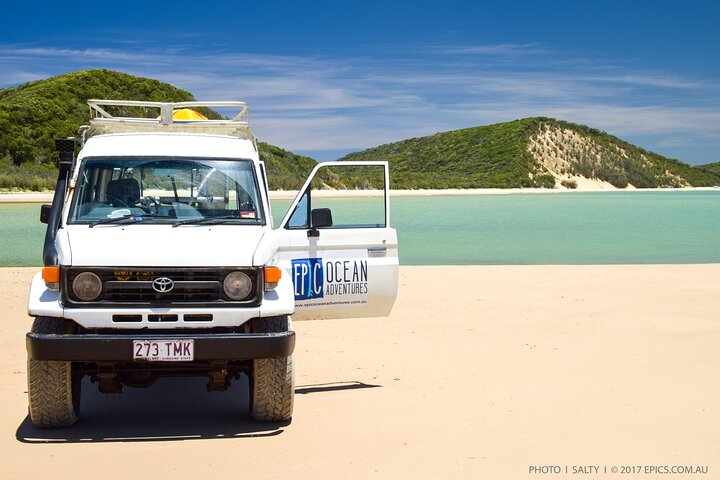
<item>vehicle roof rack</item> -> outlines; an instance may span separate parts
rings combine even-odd
[[[245,102],[233,101],[223,101],[161,102],[116,100],[105,100],[91,99],[86,101],[90,108],[90,124],[88,128],[83,130],[83,141],[94,135],[115,133],[162,132],[195,133],[226,135],[251,140],[257,149],[257,141],[249,126],[248,113],[248,107]],[[231,119],[215,120],[183,120],[173,119],[173,112],[178,109],[194,107],[232,107],[239,108],[240,112]],[[152,117],[131,117],[113,116],[104,107],[142,107],[159,110],[159,115]]]

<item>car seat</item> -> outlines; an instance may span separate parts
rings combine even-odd
[[[137,180],[133,178],[110,180],[106,187],[106,194],[107,202],[116,207],[129,207],[134,205],[140,201],[140,188]]]

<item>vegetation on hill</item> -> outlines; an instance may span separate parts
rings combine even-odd
[[[107,70],[92,70],[71,73],[0,90],[0,188],[28,189],[33,190],[53,189],[56,179],[54,139],[76,135],[80,125],[88,124],[89,110],[85,100],[92,98],[162,101],[189,101],[193,99],[190,93],[158,81]]]
[[[269,190],[297,190],[301,188],[310,172],[318,162],[309,157],[300,156],[272,145],[263,142],[259,142],[259,154],[260,160],[264,161],[267,171]]]
[[[491,125],[440,133],[426,137],[409,139],[350,154],[340,160],[384,160],[391,164],[391,187],[397,189],[488,188],[556,187],[556,182],[567,188],[576,188],[576,177],[584,177],[608,182],[621,189],[631,184],[639,188],[649,187],[704,186],[716,184],[720,178],[710,171],[699,170],[681,162],[644,150],[606,133],[586,126],[543,117],[536,117]]]
[[[413,138],[347,155],[339,160],[355,161],[376,160],[389,162],[391,166],[391,188],[398,189],[486,188],[536,187],[548,186],[546,178],[530,178],[527,173],[535,170],[535,162],[525,147],[533,124],[533,118],[511,122],[440,133],[429,137]]]
[[[88,124],[89,112],[86,100],[92,98],[163,101],[189,101],[193,99],[190,93],[159,81],[106,70],[91,70],[71,73],[25,84],[18,87],[0,90],[0,155],[9,156],[14,165],[52,163],[54,139],[76,135],[79,125]]]
[[[33,190],[53,190],[57,173],[54,163],[55,156],[54,139],[76,135],[79,127],[88,123],[89,111],[86,101],[92,98],[175,102],[195,100],[190,93],[163,82],[108,70],[90,70],[71,73],[0,90],[0,189]],[[298,156],[262,142],[259,146],[261,156],[267,165],[270,187],[274,189],[298,189],[308,173],[316,163],[312,158]],[[116,109],[112,113],[116,115],[143,114],[131,109]],[[205,116],[212,119],[222,118],[219,114],[209,109],[200,109]]]
[[[720,180],[720,162],[713,163],[702,165],[695,166],[694,168],[704,172],[713,174],[718,176],[718,183]]]

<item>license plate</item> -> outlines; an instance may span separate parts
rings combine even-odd
[[[194,358],[194,339],[179,339],[177,340],[133,340],[133,360],[158,361],[174,362],[185,361],[192,361]]]

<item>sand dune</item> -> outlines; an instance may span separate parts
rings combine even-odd
[[[676,475],[672,478],[716,478],[720,469],[720,389],[717,371],[720,364],[720,265],[672,265],[664,266],[513,266],[401,267],[400,295],[391,318],[296,323],[298,383],[295,416],[289,425],[252,424],[247,413],[247,385],[238,383],[225,393],[205,394],[204,379],[165,380],[148,389],[128,389],[120,396],[100,395],[86,382],[81,422],[69,429],[49,431],[34,430],[27,419],[24,334],[30,325],[25,313],[27,285],[34,269],[0,268],[1,305],[5,314],[0,326],[0,401],[3,405],[0,478],[106,478],[349,478],[436,479],[459,478],[509,479],[532,478],[659,478],[651,475],[612,475],[609,468],[624,465],[708,465],[709,475]],[[540,475],[527,473],[532,465],[606,465],[607,475]]]

